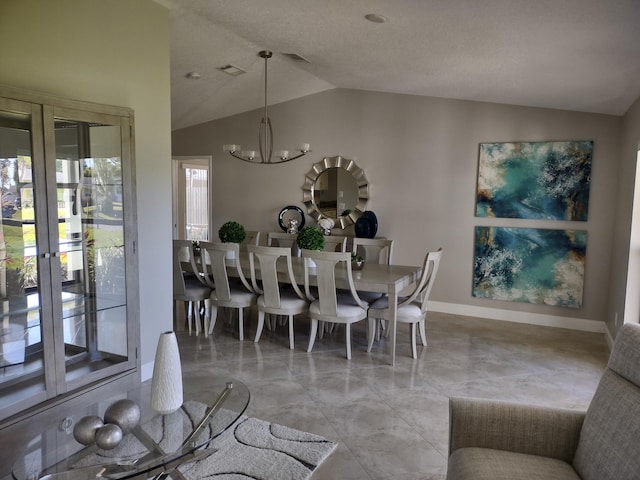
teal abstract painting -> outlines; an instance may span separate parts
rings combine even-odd
[[[582,305],[587,236],[587,232],[580,230],[568,230],[496,227],[476,227],[475,231],[473,296],[477,297],[571,308],[580,308]]]
[[[564,142],[536,142],[486,143],[480,144],[476,203],[476,216],[481,217],[536,219],[576,221],[587,221],[593,145],[593,141],[568,141]]]

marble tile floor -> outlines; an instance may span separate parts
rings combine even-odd
[[[228,326],[220,318],[212,336],[189,334],[181,323],[176,326],[186,385],[213,374],[232,376],[248,385],[252,397],[246,414],[324,436],[339,443],[338,447],[313,475],[312,480],[342,479],[444,480],[448,446],[448,397],[453,396],[471,396],[580,409],[588,407],[609,354],[604,335],[429,312],[427,327],[429,347],[418,346],[418,360],[411,359],[408,325],[399,325],[396,367],[388,365],[387,339],[375,344],[371,354],[366,353],[366,329],[363,321],[352,327],[352,360],[346,360],[343,327],[317,340],[312,353],[306,353],[309,325],[307,318],[296,318],[296,349],[289,351],[287,326],[278,326],[274,332],[265,330],[259,343],[253,343],[256,320],[254,314],[245,319],[245,341],[238,341],[237,320]]]

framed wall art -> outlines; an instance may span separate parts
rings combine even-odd
[[[478,226],[475,230],[474,257],[473,296],[476,297],[580,309],[582,304],[587,236],[587,232],[582,230],[496,227]]]
[[[593,143],[592,141],[566,141],[562,142],[480,143],[476,197],[476,217],[484,217],[584,221],[588,220],[588,209]]]

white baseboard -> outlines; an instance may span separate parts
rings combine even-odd
[[[497,320],[560,328],[598,333],[603,333],[608,332],[604,322],[600,321],[576,318],[500,309],[433,301],[429,301],[429,309],[438,312]]]
[[[151,362],[141,365],[141,381],[143,382],[152,378],[153,374],[154,364],[154,362]]]

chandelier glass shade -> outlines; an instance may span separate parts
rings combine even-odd
[[[259,146],[258,157],[255,150],[242,150],[240,145],[232,144],[227,144],[223,145],[223,150],[236,158],[250,163],[265,164],[274,164],[287,162],[302,157],[311,151],[309,144],[303,144],[292,154],[287,150],[278,151],[274,159],[273,152],[273,130],[270,119],[268,115],[267,90],[268,86],[267,67],[268,60],[273,55],[271,51],[264,50],[259,52],[258,56],[264,59],[264,109],[259,128]]]

